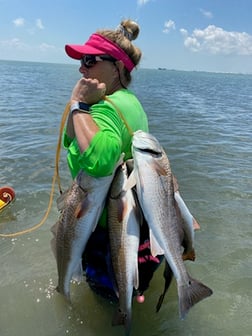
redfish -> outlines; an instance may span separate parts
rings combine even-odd
[[[181,217],[177,215],[174,193],[173,176],[168,158],[164,150],[156,138],[151,134],[141,131],[134,132],[132,143],[132,150],[134,162],[134,168],[131,179],[135,179],[138,199],[150,230],[151,249],[155,255],[156,250],[161,249],[172,271],[177,283],[179,302],[179,310],[180,318],[184,319],[190,308],[198,302],[212,295],[212,290],[197,280],[193,279],[187,272],[182,256],[181,239],[179,228],[182,227],[182,223],[178,223]]]
[[[60,206],[61,214],[57,223],[53,226],[51,230],[54,236],[51,242],[52,248],[56,258],[58,274],[58,283],[57,290],[70,301],[70,281],[74,278],[79,281],[83,278],[82,259],[82,255],[85,249],[88,240],[95,229],[104,207],[105,202],[114,174],[108,176],[96,178],[87,174],[82,170],[73,182],[68,192],[62,197]],[[121,158],[113,172],[122,161]]]
[[[131,324],[132,306],[133,288],[137,289],[139,284],[138,269],[138,252],[140,232],[141,214],[138,209],[136,201],[132,189],[125,191],[124,190],[128,177],[127,166],[125,162],[123,165],[119,166],[112,183],[108,197],[108,224],[110,241],[112,265],[113,265],[118,293],[119,305],[112,323],[114,325],[121,325],[119,324],[125,325],[126,335],[129,335]]]

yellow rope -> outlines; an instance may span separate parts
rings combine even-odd
[[[64,111],[62,117],[60,126],[59,135],[56,152],[55,163],[54,176],[53,174],[52,184],[49,201],[47,210],[41,221],[39,223],[32,227],[15,233],[4,234],[0,234],[0,237],[9,237],[7,238],[13,237],[11,238],[16,237],[34,231],[43,225],[46,220],[47,219],[52,207],[54,193],[55,185],[56,180],[57,180],[60,193],[62,193],[60,182],[59,169],[60,152],[61,146],[62,137],[64,126],[66,122],[67,117],[69,113],[70,105],[70,103],[67,103]]]
[[[5,234],[1,234],[0,232],[0,237],[7,238],[11,238],[19,236],[34,231],[43,225],[47,219],[52,207],[54,192],[56,180],[57,180],[59,191],[62,195],[62,191],[60,181],[59,169],[60,153],[62,137],[63,132],[67,117],[69,113],[70,107],[70,103],[68,102],[63,113],[61,121],[57,146],[55,160],[55,166],[54,173],[52,181],[52,185],[50,195],[49,201],[46,213],[45,214],[40,222],[32,227],[24,230],[13,233]],[[115,105],[113,101],[111,101],[108,97],[104,97],[104,100],[108,101],[115,109],[125,124],[126,127],[130,135],[133,136],[133,132],[119,108]]]
[[[56,152],[55,165],[55,174],[57,178],[58,186],[60,192],[62,195],[62,191],[60,183],[59,167],[60,155],[61,144],[63,131],[64,130],[64,126],[70,110],[70,102],[68,102],[65,107],[65,109],[63,113],[60,126],[59,135]]]
[[[131,128],[128,124],[124,116],[120,110],[113,101],[109,99],[109,98],[105,96],[103,99],[109,102],[115,109],[120,117],[123,121],[131,137],[132,135],[133,137],[133,132]]]

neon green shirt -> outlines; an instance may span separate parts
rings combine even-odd
[[[97,177],[107,176],[113,173],[115,165],[119,159],[121,153],[125,153],[124,161],[132,157],[131,148],[131,137],[124,122],[112,104],[105,100],[103,100],[98,103],[91,106],[90,112],[94,120],[100,129],[93,138],[88,148],[82,154],[80,152],[76,138],[70,139],[64,131],[63,140],[64,147],[68,150],[67,160],[72,177],[75,178],[78,173],[81,169],[85,170],[89,175]],[[122,89],[117,91],[108,97],[122,114],[132,131],[141,130],[148,132],[148,124],[147,117],[140,102],[132,92],[127,89]]]

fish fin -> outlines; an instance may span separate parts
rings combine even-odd
[[[173,178],[174,192],[177,192],[179,189],[179,187],[177,179],[175,175],[173,173],[172,176]]]
[[[56,239],[57,235],[58,221],[51,227],[51,231],[53,235],[53,237],[50,242],[52,251],[56,259],[57,259],[56,252]]]
[[[73,271],[72,279],[77,282],[79,282],[83,281],[83,273],[82,260],[80,260],[74,272]]]
[[[127,168],[130,175],[133,170],[134,168],[134,160],[132,159],[128,159],[126,162]]]
[[[144,220],[143,210],[142,210],[138,197],[137,198],[136,188],[134,188],[133,187],[132,192],[134,198],[135,204],[134,209],[135,215],[138,220],[139,226],[142,227]]]
[[[158,302],[156,306],[156,313],[159,312],[160,309],[163,303],[166,292],[166,290],[164,290],[164,291],[160,296]]]
[[[164,251],[160,246],[153,234],[152,230],[149,231],[150,241],[150,248],[152,256],[155,257],[158,255],[163,255],[164,253]]]
[[[58,211],[62,211],[64,208],[65,204],[65,200],[68,194],[69,190],[69,189],[65,191],[57,198],[56,202]]]
[[[135,269],[134,280],[133,285],[136,290],[138,289],[139,285],[139,277],[138,266],[138,262],[136,258],[136,264]]]
[[[195,250],[193,249],[187,252],[184,252],[182,256],[182,257],[184,261],[187,260],[195,261],[196,256],[195,254]]]
[[[194,247],[192,245],[192,241],[189,239],[188,238],[187,234],[183,229],[184,237],[182,242],[182,246],[184,249],[182,253],[182,257],[183,261],[188,260],[195,261],[196,257],[196,255]]]
[[[179,303],[179,309],[180,319],[184,319],[189,310],[197,303],[206,298],[212,295],[213,291],[209,288],[200,282],[190,277],[188,285],[179,285],[178,287]]]
[[[182,197],[178,190],[177,189],[174,193],[174,198],[175,196],[176,203],[180,211],[181,215],[186,223],[191,227],[192,227],[192,230],[196,230],[200,229],[200,225],[192,215],[189,210]]]
[[[56,250],[56,239],[57,238],[53,237],[50,242],[52,251],[55,258],[57,259]]]
[[[136,180],[135,175],[133,170],[132,172],[129,176],[125,185],[125,189],[124,187],[125,191],[126,191],[133,188],[136,184]]]
[[[200,230],[200,226],[196,219],[193,217],[193,229],[196,230]]]
[[[50,230],[52,233],[55,238],[57,234],[57,230],[59,222],[58,220],[51,228]]]
[[[86,198],[82,201],[80,201],[80,202],[76,207],[74,214],[75,218],[79,219],[80,218],[84,216],[87,211],[88,207],[88,199]]]
[[[194,234],[193,221],[194,219],[182,198],[178,190],[174,194],[176,213],[177,211],[177,216],[180,223],[179,228],[182,228],[181,235],[182,233],[183,240],[182,244],[185,249],[183,257],[184,260],[194,260],[195,258],[195,254],[193,244],[194,246]]]
[[[83,204],[79,203],[76,208],[74,212],[74,216],[75,218],[79,218],[83,216],[81,215],[82,213],[82,205]]]
[[[170,285],[173,277],[173,273],[167,261],[165,261],[165,267],[164,271],[163,276],[165,279],[165,284],[163,293],[160,296],[158,302],[156,306],[156,312],[160,312],[159,311],[161,307],[166,293],[169,288]]]

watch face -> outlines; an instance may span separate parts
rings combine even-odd
[[[90,105],[82,102],[79,102],[79,109],[87,111],[91,110],[90,109]]]

